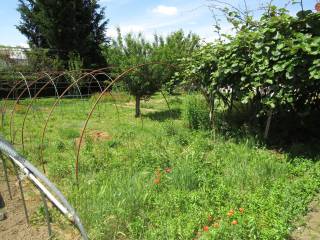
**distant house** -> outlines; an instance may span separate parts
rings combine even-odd
[[[26,53],[29,49],[27,48],[12,47],[0,46],[0,69],[4,70],[9,68],[13,66],[21,65],[25,65],[28,63]]]

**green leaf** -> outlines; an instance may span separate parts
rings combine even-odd
[[[269,79],[268,80],[267,78],[266,83],[273,84],[273,80]]]

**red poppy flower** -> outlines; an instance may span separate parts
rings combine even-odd
[[[203,231],[208,232],[209,231],[209,227],[208,226],[204,226],[203,229]]]
[[[231,223],[233,224],[231,225],[237,225],[238,223],[238,221],[237,220],[233,220]]]
[[[160,178],[158,176],[155,180],[154,178],[154,184],[158,185],[159,183],[160,185]]]
[[[232,208],[227,214],[228,217],[232,217],[234,214],[234,210]]]

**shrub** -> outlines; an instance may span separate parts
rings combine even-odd
[[[190,95],[190,96],[186,98],[185,106],[185,110],[184,117],[190,129],[198,130],[199,129],[205,130],[210,128],[210,121],[209,110],[207,105],[204,99],[194,95]]]
[[[228,19],[238,31],[234,36],[229,36],[227,40],[220,40],[204,46],[188,58],[181,61],[183,71],[178,74],[189,88],[201,91],[210,106],[211,111],[217,111],[215,102],[223,102],[226,110],[230,111],[239,101],[246,106],[252,107],[252,113],[244,120],[248,123],[252,120],[252,116],[258,118],[254,125],[259,128],[261,133],[266,130],[265,137],[282,134],[288,141],[292,139],[292,132],[297,134],[296,138],[305,139],[303,134],[306,130],[310,132],[319,131],[313,124],[305,125],[306,122],[315,122],[319,111],[320,67],[319,55],[320,51],[320,32],[316,29],[320,22],[320,15],[311,11],[300,11],[296,17],[290,15],[288,11],[271,6],[262,16],[259,22],[253,21],[250,16],[244,23],[238,22],[237,15],[227,10]],[[274,128],[274,122],[281,118],[282,125],[279,130]],[[273,120],[270,129],[265,126],[268,118]],[[295,131],[298,127],[301,131]],[[281,130],[287,131],[290,135]]]

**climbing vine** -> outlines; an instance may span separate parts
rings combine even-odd
[[[181,65],[183,66],[179,76],[185,79],[185,83],[191,84],[201,90],[206,97],[210,108],[214,108],[215,100],[222,100],[229,109],[239,103],[253,106],[255,116],[260,117],[288,113],[301,117],[308,116],[319,110],[320,104],[320,28],[320,14],[305,10],[298,12],[296,16],[291,16],[286,9],[269,6],[258,22],[251,17],[242,20],[236,12],[225,9],[229,22],[232,23],[237,32],[234,36],[225,36],[224,40],[219,40],[214,43],[205,46],[188,58],[182,60]]]

